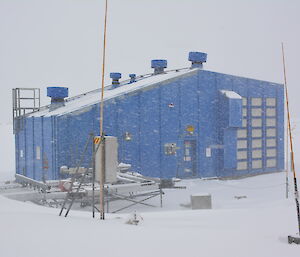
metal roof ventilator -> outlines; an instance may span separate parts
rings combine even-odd
[[[151,63],[151,68],[154,68],[154,75],[160,74],[164,73],[164,69],[167,68],[167,60],[159,59],[157,60],[152,60]]]
[[[207,61],[207,54],[202,52],[189,52],[189,55],[188,60],[192,62],[192,64],[191,68],[203,68],[203,63]]]
[[[51,98],[51,104],[49,110],[50,112],[60,107],[65,105],[65,100],[64,98],[68,97],[68,88],[64,87],[47,87],[47,96]]]

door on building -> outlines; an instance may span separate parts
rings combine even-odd
[[[193,177],[197,176],[197,163],[196,144],[196,140],[188,139],[190,140],[184,140],[183,143],[183,148],[182,155],[178,158],[182,159],[179,161],[178,172],[178,177],[186,178],[187,177]]]

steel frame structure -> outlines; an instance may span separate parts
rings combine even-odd
[[[16,88],[12,89],[12,94],[13,116],[13,129],[14,133],[16,133],[24,127],[23,120],[24,115],[25,115],[32,112],[37,111],[40,109],[40,89],[38,88]],[[29,92],[29,96],[25,94],[25,92]]]

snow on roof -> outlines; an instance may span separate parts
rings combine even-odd
[[[227,98],[234,99],[242,99],[242,97],[237,93],[233,91],[225,90],[221,90],[219,91],[227,97]]]
[[[130,84],[122,82],[118,88],[112,89],[105,89],[104,94],[104,100],[108,100],[126,94],[131,93],[143,88],[165,81],[184,75],[194,73],[199,69],[182,69],[167,73],[149,76],[141,79],[136,82]],[[49,111],[49,106],[43,108],[39,111],[29,114],[28,117],[38,117],[43,116],[47,117],[55,115],[61,115],[73,112],[92,105],[96,104],[100,102],[100,90],[95,90],[76,97],[67,98],[65,102],[65,106],[62,106],[52,111]]]

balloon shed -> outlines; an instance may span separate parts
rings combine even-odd
[[[151,74],[143,75],[130,74],[126,80],[121,80],[122,74],[117,72],[111,73],[112,84],[105,87],[104,100],[104,134],[118,138],[118,162],[131,164],[133,170],[149,177],[170,178],[176,177],[185,178],[236,177],[284,170],[284,96],[283,85],[279,84],[204,70],[202,65],[206,62],[207,54],[198,52],[190,52],[188,58],[191,63],[189,68],[167,71],[167,60],[152,60],[151,66],[154,70]],[[80,159],[87,139],[91,133],[99,135],[100,97],[100,90],[91,91],[68,99],[68,87],[47,87],[47,94],[51,99],[51,104],[43,107],[36,106],[37,92],[30,98],[34,103],[31,109],[20,104],[20,90],[14,88],[14,128],[16,147],[16,173],[38,180],[62,178],[61,167],[75,167]],[[81,165],[86,166],[89,158],[85,157]]]

